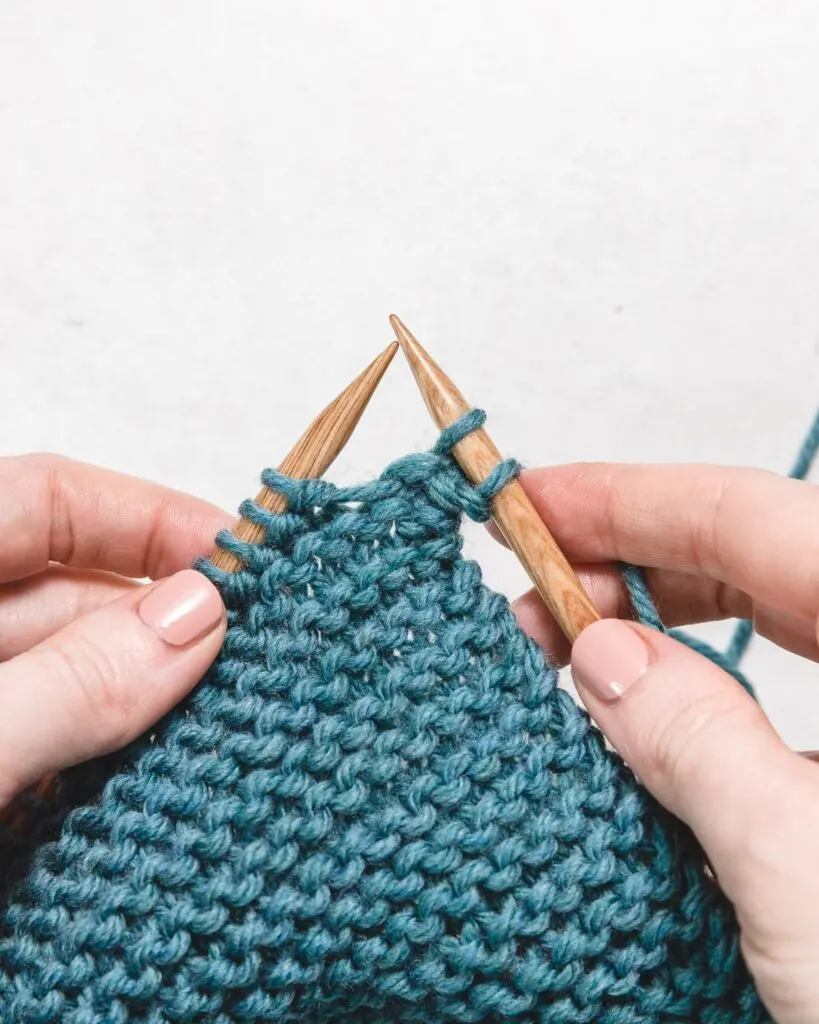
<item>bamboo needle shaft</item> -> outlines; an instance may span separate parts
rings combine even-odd
[[[320,413],[285,458],[279,468],[281,473],[292,478],[305,479],[319,477],[329,468],[347,443],[371,397],[398,349],[397,343],[393,342]],[[263,538],[263,526],[241,518],[232,533],[238,538],[251,543],[259,543]],[[283,511],[286,503],[281,494],[264,487],[257,496],[256,503],[267,510],[275,513]],[[235,572],[242,563],[231,553],[220,548],[212,558],[213,564],[226,572]]]
[[[573,642],[584,628],[599,617],[576,575],[518,481],[513,479],[493,499],[492,512],[494,520],[530,576],[539,593],[566,637]],[[443,430],[471,408],[463,395],[397,317],[392,315],[390,321],[432,417],[439,428]],[[501,459],[500,452],[482,428],[473,432],[453,447],[453,454],[468,477],[475,484],[482,483]]]
[[[303,479],[322,476],[346,445],[371,397],[398,349],[396,341],[392,343],[320,413],[281,463],[280,471],[288,477]],[[0,821],[8,822],[15,831],[22,833],[27,825],[25,814],[16,800],[4,809],[0,809]],[[263,538],[263,529],[260,525],[241,518],[233,532],[239,539],[258,544]],[[264,487],[257,497],[256,503],[273,512],[282,512],[287,504],[280,494]],[[228,572],[235,572],[242,563],[231,553],[220,548],[212,558],[214,565]],[[58,773],[51,773],[40,781],[35,788],[36,795],[44,800],[54,791],[58,778]]]

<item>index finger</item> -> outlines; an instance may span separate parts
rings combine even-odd
[[[567,557],[574,562],[621,561],[652,568],[702,574],[748,593],[754,600],[804,616],[815,616],[819,607],[819,489],[814,486],[761,470],[698,465],[627,465],[590,463],[524,471],[520,481]]]
[[[211,552],[217,531],[231,523],[231,517],[210,503],[146,481],[50,454],[0,458],[0,583],[44,572],[51,561],[78,568],[105,570],[125,576],[159,578],[189,566],[197,556]]]

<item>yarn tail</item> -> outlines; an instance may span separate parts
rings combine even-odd
[[[819,410],[816,415],[810,428],[805,437],[789,474],[792,479],[804,480],[811,468],[819,450]],[[726,661],[736,668],[747,651],[754,634],[753,624],[751,620],[741,620],[737,625],[724,656]]]
[[[751,620],[744,619],[739,621],[725,651],[720,651],[703,641],[680,630],[669,630],[670,635],[707,657],[735,677],[748,692],[755,696],[753,688],[740,669],[740,664],[749,647],[754,634],[753,624]],[[621,570],[633,607],[639,619],[647,625],[666,631],[640,568],[625,564]],[[813,421],[802,443],[789,475],[793,479],[804,479],[809,472],[819,451],[819,410]]]

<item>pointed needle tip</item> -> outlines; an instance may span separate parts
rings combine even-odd
[[[284,475],[301,479],[322,476],[345,446],[398,349],[398,343],[393,341],[338,395],[318,415],[280,465],[280,470]],[[264,532],[257,523],[241,518],[233,533],[240,539],[256,543],[263,542]],[[279,493],[264,487],[255,502],[270,511],[281,512],[286,504]],[[213,563],[225,572],[236,572],[241,566],[240,559],[221,548],[213,555]]]
[[[421,357],[429,358],[417,340],[397,315],[391,314],[389,318],[392,327],[396,335],[399,344],[414,370],[416,369],[416,364]]]
[[[399,348],[398,342],[393,341],[377,356],[361,374],[358,380],[366,379],[369,383],[371,393],[381,380]]]
[[[395,333],[399,343],[403,346],[408,341],[413,340],[411,334],[398,316],[392,313],[389,318],[390,323]]]
[[[424,400],[436,424],[443,429],[469,409],[469,404],[453,383],[403,323],[397,315],[391,314],[389,319]]]

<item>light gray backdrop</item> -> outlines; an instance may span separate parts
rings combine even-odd
[[[0,0],[0,348],[2,451],[54,450],[190,490],[230,508],[255,490],[259,468],[279,459],[309,420],[390,338],[386,315],[397,310],[477,404],[487,407],[498,444],[529,464],[576,460],[703,460],[786,469],[816,406],[819,359],[819,8],[809,0],[557,2],[213,2]],[[344,482],[376,474],[388,460],[433,441],[434,432],[405,367],[397,361],[333,476]],[[759,642],[748,665],[776,724],[792,744],[819,748],[819,672]],[[513,595],[525,582],[515,560],[475,529],[468,540],[492,584]]]

